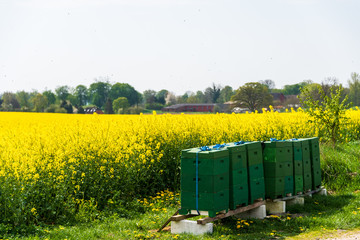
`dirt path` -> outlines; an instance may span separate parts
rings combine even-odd
[[[310,232],[305,233],[292,237],[287,238],[285,239],[294,240],[306,239],[311,240],[315,239],[318,240],[360,240],[360,229],[355,229],[357,230],[330,230]]]
[[[316,239],[337,240],[360,240],[360,230],[354,231],[350,231],[338,230],[338,232],[337,230],[333,236],[331,236],[332,234],[330,236],[323,238],[318,238]]]

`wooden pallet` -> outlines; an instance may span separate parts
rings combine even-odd
[[[253,204],[237,208],[238,209],[232,210],[227,211],[229,212],[224,213],[220,213],[218,214],[214,217],[206,217],[202,219],[197,220],[197,224],[201,224],[203,225],[207,223],[211,222],[225,218],[244,212],[245,212],[258,207],[265,204],[265,200],[258,200],[253,203]],[[158,231],[159,232],[164,228],[171,222],[169,221],[179,221],[197,216],[200,216],[196,214],[178,215],[178,210],[174,215],[167,220]]]
[[[309,191],[306,191],[305,193],[298,195],[282,197],[283,198],[272,199],[271,201],[275,202],[280,201],[284,201],[293,199],[299,197],[303,197],[311,195],[319,192],[324,189],[326,189],[322,186],[317,189]]]

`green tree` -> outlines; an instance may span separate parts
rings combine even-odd
[[[126,97],[120,97],[116,99],[113,102],[113,109],[115,113],[125,113],[127,108],[129,107],[129,103]]]
[[[105,109],[105,114],[114,114],[113,107],[113,103],[111,98],[108,98],[105,104],[105,108],[104,111]]]
[[[55,89],[56,94],[58,99],[62,101],[63,100],[67,100],[68,97],[70,93],[70,87],[66,85],[62,86],[60,86]]]
[[[224,103],[230,101],[231,98],[234,94],[233,88],[230,86],[225,86],[225,87],[221,89],[219,99],[218,97],[218,102],[220,103]]]
[[[47,97],[39,93],[30,99],[33,104],[35,113],[36,112],[44,112],[45,109],[48,105],[48,101]]]
[[[157,91],[156,98],[156,102],[161,103],[159,104],[165,105],[166,101],[167,93],[168,95],[168,90],[163,89],[161,90],[158,92]]]
[[[206,88],[204,93],[205,101],[208,103],[216,103],[219,97],[220,97],[220,93],[221,89],[219,86],[217,86],[213,83],[212,87],[210,87]]]
[[[19,109],[20,107],[20,105],[17,99],[15,94],[10,92],[5,92],[4,94],[3,92],[2,98],[3,102],[2,103],[2,107],[3,109],[8,111],[10,110]]]
[[[308,121],[314,124],[318,127],[325,127],[325,132],[323,138],[331,140],[331,141],[335,147],[336,142],[340,139],[339,134],[340,126],[347,123],[347,118],[345,115],[345,111],[350,105],[346,103],[347,101],[347,96],[341,101],[343,88],[340,86],[331,86],[328,96],[321,85],[317,85],[318,92],[320,96],[320,99],[315,99],[313,93],[307,88],[303,88],[301,94],[303,96],[299,101],[306,107],[306,111],[312,118]]]
[[[16,98],[18,101],[22,110],[25,111],[27,111],[31,109],[30,94],[28,92],[22,91],[18,91],[16,94]]]
[[[56,100],[56,96],[51,90],[47,90],[42,93],[42,94],[47,97],[48,101],[48,105],[55,104]]]
[[[236,101],[238,106],[247,108],[251,111],[253,112],[256,110],[260,111],[262,107],[267,107],[272,104],[273,96],[269,93],[269,89],[265,86],[264,85],[257,82],[249,82],[244,85],[237,90],[235,94],[231,98],[232,101]]]
[[[299,95],[301,92],[301,88],[305,87],[307,85],[312,84],[312,81],[310,80],[306,80],[308,81],[303,81],[303,82],[291,85],[285,85],[283,91],[282,91],[284,95]]]
[[[140,93],[136,91],[134,87],[126,83],[115,83],[111,88],[110,93],[109,95],[111,99],[116,99],[120,97],[126,97],[128,100],[130,105],[136,105],[141,102],[141,95]]]
[[[199,91],[196,92],[197,103],[204,103],[206,102],[204,93],[203,92],[199,90]]]
[[[358,73],[354,72],[352,73],[351,74],[351,78],[352,79],[348,80],[349,90],[349,99],[353,104],[355,106],[360,106],[360,76]]]
[[[102,108],[104,105],[109,95],[111,87],[111,85],[108,81],[102,82],[104,81],[98,81],[96,82],[91,84],[89,88],[89,94],[92,105],[93,104],[100,108]]]
[[[300,102],[300,103],[305,104],[306,104],[306,101],[307,95],[311,95],[313,100],[315,101],[319,101],[320,104],[322,100],[321,97],[321,95],[319,91],[319,89],[322,89],[322,87],[320,84],[316,83],[311,83],[313,84],[309,84],[301,88],[301,91],[299,96]],[[305,109],[307,106],[304,105]],[[306,96],[305,94],[306,92]]]
[[[145,103],[151,104],[156,102],[156,93],[157,95],[156,91],[152,90],[145,90],[143,93],[143,95]]]
[[[87,104],[88,100],[88,90],[86,86],[82,85],[79,85],[75,87],[74,94],[73,94],[76,99],[76,102],[77,106],[83,106]]]

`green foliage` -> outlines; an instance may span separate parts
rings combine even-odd
[[[262,107],[267,107],[272,104],[272,97],[267,87],[257,82],[250,82],[241,87],[237,90],[235,95],[230,99],[233,101],[237,101],[239,106],[249,108],[250,111],[255,112],[255,110],[260,111]]]
[[[29,93],[24,91],[18,91],[16,94],[16,98],[18,101],[20,105],[22,110],[24,111],[28,111],[32,108],[30,98],[31,98]]]
[[[151,110],[161,110],[164,106],[164,105],[160,103],[155,102],[153,103],[149,103],[145,104],[145,108]]]
[[[113,103],[111,99],[109,98],[108,98],[105,104],[105,108],[104,110],[105,114],[114,114],[113,107]]]
[[[39,93],[37,95],[31,98],[31,101],[34,107],[34,111],[37,112],[44,112],[45,109],[48,105],[48,101],[47,97]]]
[[[329,145],[322,145],[321,152],[321,161],[322,177],[326,187],[335,191],[355,191],[360,189],[360,176],[359,171],[360,167],[360,163],[358,160],[360,157],[360,142],[349,142],[351,143],[342,144],[338,146],[334,147]]]
[[[116,84],[112,85],[109,96],[113,99],[116,99],[120,97],[124,97],[127,98],[128,101],[131,106],[137,104],[141,102],[141,94],[134,89],[134,87],[126,83],[114,83]]]
[[[122,113],[125,113],[127,108],[130,106],[129,105],[128,101],[126,97],[120,97],[114,100],[112,105],[113,109],[113,110],[115,113],[119,113],[119,109],[120,111],[121,109]]]
[[[42,93],[46,98],[47,96],[48,102],[49,105],[54,104],[55,104],[56,100],[56,95],[50,90],[46,90],[48,91],[45,91]]]
[[[107,81],[98,81],[96,82],[91,84],[89,88],[89,94],[92,105],[93,104],[100,108],[102,108],[104,105],[109,95],[111,87],[111,84]]]
[[[86,105],[86,104],[88,100],[88,91],[86,86],[82,85],[78,85],[75,89],[74,96],[76,99],[76,105],[78,106],[82,106]]]
[[[20,108],[20,105],[17,99],[15,94],[10,92],[5,92],[2,96],[2,100],[3,100],[2,104],[2,108],[7,111],[18,109]]]
[[[301,92],[301,88],[303,88],[307,85],[311,83],[304,81],[303,82],[291,85],[285,85],[283,91],[282,91],[284,95],[299,95]]]
[[[56,88],[55,90],[57,97],[60,101],[64,101],[67,100],[68,97],[70,93],[70,87],[66,85],[65,86],[61,86]]]
[[[217,86],[213,83],[212,87],[209,87],[205,89],[204,96],[206,102],[209,103],[216,103],[219,97],[220,97],[220,93],[221,91],[220,86]]]
[[[84,114],[85,112],[84,108],[81,106],[79,106],[78,109],[78,114]]]
[[[349,87],[349,98],[351,102],[352,102],[354,106],[360,106],[360,75],[357,73],[353,72],[352,74],[351,72],[351,80],[348,81]]]
[[[225,86],[225,87],[221,89],[219,98],[218,98],[217,102],[222,103],[224,103],[230,101],[231,98],[234,94],[234,92],[231,86]]]
[[[337,141],[341,140],[339,133],[340,127],[343,123],[345,125],[347,121],[345,114],[346,109],[350,106],[347,103],[347,97],[341,101],[342,94],[343,88],[340,86],[337,87],[333,86],[330,87],[329,95],[327,95],[321,86],[317,84],[316,90],[318,91],[313,91],[312,88],[307,87],[302,89],[300,101],[304,106],[306,108],[306,112],[312,117],[309,121],[311,123],[315,123],[315,125],[319,127],[322,126],[325,128],[325,132],[322,133],[325,140],[330,140],[335,145]]]
[[[146,90],[143,92],[143,96],[146,104],[147,103],[150,104],[156,102],[156,91],[152,90],[148,89],[150,90]]]
[[[164,89],[162,91],[161,89],[158,93],[157,91],[156,98],[156,102],[161,103],[159,104],[165,105],[166,101],[167,100],[165,100],[168,93],[168,91]]]

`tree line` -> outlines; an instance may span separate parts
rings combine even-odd
[[[260,109],[269,107],[269,105],[287,107],[288,106],[300,106],[301,102],[300,100],[305,97],[302,93],[305,89],[307,94],[311,94],[316,101],[321,99],[319,87],[323,90],[324,93],[330,95],[330,89],[335,86],[339,86],[343,89],[342,93],[344,98],[348,96],[348,102],[356,106],[360,106],[360,74],[353,72],[348,81],[348,87],[344,87],[338,83],[337,78],[327,78],[319,84],[309,80],[305,80],[299,83],[290,85],[286,85],[282,88],[276,88],[274,81],[269,79],[256,82],[249,82],[235,90],[230,86],[221,86],[214,83],[203,91],[199,90],[195,92],[189,91],[182,95],[177,96],[168,90],[164,89],[157,91],[149,89],[141,93],[128,83],[118,83],[111,84],[108,78],[101,78],[97,79],[88,87],[84,85],[79,85],[75,87],[71,87],[66,85],[57,87],[55,91],[47,90],[40,92],[35,90],[30,92],[23,91],[11,92],[3,92],[0,96],[0,111],[30,111],[39,112],[76,113],[84,113],[84,109],[88,107],[96,107],[103,110],[106,114],[121,113],[139,113],[148,110],[160,110],[164,107],[176,104],[211,103],[215,103],[222,104],[230,102],[232,107],[240,107],[248,109],[251,111],[262,111]],[[281,101],[275,98],[276,94],[282,94],[285,98]]]

